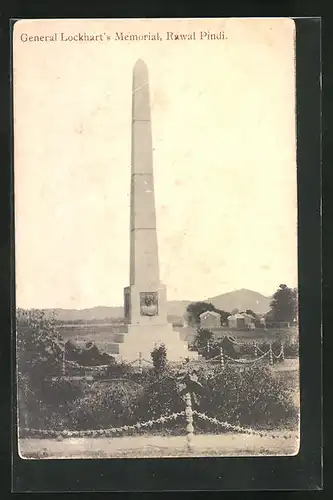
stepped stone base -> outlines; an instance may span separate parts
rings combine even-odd
[[[163,325],[128,325],[128,333],[124,334],[123,342],[119,344],[119,357],[125,361],[133,361],[138,359],[140,351],[143,358],[151,361],[151,351],[163,343],[167,349],[167,361],[180,361],[187,358],[194,359],[198,359],[198,353],[188,350],[188,343],[180,339],[179,332],[174,330],[171,324],[168,323]]]

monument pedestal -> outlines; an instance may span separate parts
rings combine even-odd
[[[180,338],[179,332],[175,331],[170,323],[167,322],[166,294],[166,289],[164,285],[159,283],[158,285],[154,286],[150,284],[144,287],[136,285],[132,285],[124,289],[125,309],[125,320],[127,324],[127,333],[124,334],[123,343],[119,344],[119,356],[125,361],[134,361],[138,359],[140,352],[144,359],[151,361],[151,353],[155,347],[164,344],[166,348],[168,361],[180,361],[186,358],[197,359],[197,353],[188,350],[188,343]]]
[[[188,350],[188,343],[180,339],[179,332],[173,330],[172,324],[159,325],[128,325],[128,333],[125,334],[123,343],[119,344],[119,356],[125,361],[136,361],[139,357],[139,352],[145,360],[152,361],[151,353],[155,348],[164,343],[167,353],[167,360],[174,362],[185,360],[186,358],[197,359],[197,353]]]

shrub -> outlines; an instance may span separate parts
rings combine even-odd
[[[255,346],[254,342],[250,341],[252,342],[242,342],[242,344],[240,346],[240,352],[242,356],[248,356],[253,358],[255,354]],[[265,350],[264,352],[266,352]]]
[[[163,415],[167,415],[184,410],[184,402],[178,391],[178,381],[173,371],[166,369],[156,377],[153,373],[148,373],[146,378],[143,382],[143,390],[141,394],[138,409],[138,417],[141,419],[158,418]]]
[[[241,346],[238,344],[236,340],[231,337],[227,336],[229,337],[225,337],[221,340],[219,345],[223,348],[223,350],[224,354],[230,357],[230,358],[237,359],[240,357],[241,350]]]
[[[210,359],[215,357],[220,354],[220,344],[214,340],[214,334],[210,330],[198,328],[196,337],[192,345],[190,346],[190,350],[196,350],[206,359]]]
[[[88,342],[82,347],[76,344],[72,340],[68,340],[65,345],[66,357],[67,361],[73,361],[83,366],[91,366],[111,364],[115,362],[115,358],[105,353],[100,352],[99,348],[92,342]]]
[[[206,329],[204,329],[198,328],[196,337],[194,343],[195,347],[200,351],[202,351],[206,352],[208,343],[212,343],[214,339],[214,336],[212,332]]]
[[[28,376],[22,375],[19,378],[19,399],[20,403],[19,410],[19,423],[21,431],[25,428],[34,429],[53,429],[61,430],[71,426],[71,422],[69,414],[71,404],[75,401],[83,397],[84,391],[84,384],[60,378],[55,380],[41,379],[39,381],[35,380],[32,382]]]
[[[78,430],[107,428],[110,427],[120,427],[124,425],[130,425],[136,422],[139,396],[143,388],[139,385],[130,381],[123,380],[119,381],[115,380],[110,383],[98,383],[88,389],[84,397],[76,400],[70,405],[69,414],[71,422],[71,427]]]
[[[123,379],[104,382],[96,382],[90,386],[81,382],[76,386],[56,382],[57,388],[45,394],[49,388],[45,386],[42,399],[34,399],[33,393],[27,396],[27,409],[34,416],[30,426],[36,428],[61,429],[66,428],[79,430],[108,428],[134,424],[184,411],[185,402],[180,390],[180,380],[176,368],[167,367],[161,372],[157,373],[155,369],[145,369],[142,374],[128,372]],[[197,403],[193,401],[196,410],[231,424],[257,428],[273,428],[295,425],[297,413],[288,381],[283,377],[275,377],[269,366],[237,366],[228,364],[224,367],[205,364],[196,366],[198,381],[202,387],[197,397]],[[195,417],[195,429],[199,432],[223,432],[224,429]],[[185,417],[165,424],[164,429],[173,434],[185,433]],[[151,429],[160,433],[163,425]],[[194,371],[189,364],[185,370]],[[151,432],[144,428],[141,432]]]
[[[257,427],[274,427],[286,424],[286,421],[293,421],[298,415],[292,399],[292,393],[287,383],[282,379],[276,378],[268,366],[258,366],[238,367],[227,365],[223,370],[219,366],[206,378],[206,391],[200,402],[200,407],[202,411],[221,420],[234,424]]]
[[[162,344],[158,347],[155,347],[151,354],[152,359],[154,368],[157,373],[160,373],[165,370],[167,362],[167,353],[166,348],[164,344]]]

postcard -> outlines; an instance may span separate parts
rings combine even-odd
[[[13,71],[16,318],[18,429],[19,453],[23,459],[219,457],[240,456],[295,456],[299,449],[299,379],[295,66],[295,22],[287,18],[208,19],[78,19],[18,20],[13,26]]]

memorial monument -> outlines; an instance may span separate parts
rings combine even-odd
[[[147,67],[142,60],[138,60],[133,70],[132,108],[131,195],[130,218],[130,285],[124,289],[124,311],[127,330],[119,347],[119,356],[125,360],[136,360],[140,351],[145,359],[150,359],[150,354],[154,347],[163,343],[166,347],[168,360],[176,361],[189,357],[196,357],[197,353],[188,351],[188,343],[180,339],[179,334],[167,320],[167,308],[166,287],[160,283],[154,188],[150,99]]]

